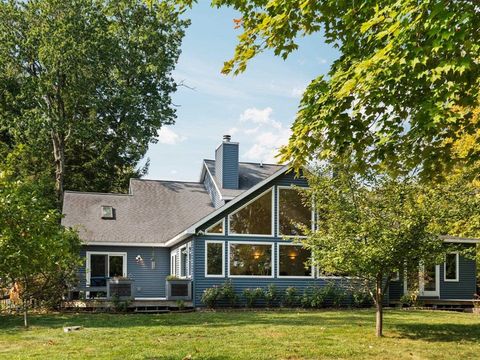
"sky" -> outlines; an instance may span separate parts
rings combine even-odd
[[[287,143],[302,92],[311,80],[326,73],[338,54],[331,46],[325,43],[320,34],[300,39],[299,49],[285,61],[269,52],[260,54],[249,63],[245,72],[237,76],[220,74],[223,63],[231,58],[241,29],[234,29],[233,19],[241,17],[230,8],[210,8],[209,1],[200,0],[187,15],[192,20],[182,44],[182,52],[174,74],[175,81],[184,83],[173,96],[173,101],[177,106],[177,119],[174,125],[164,126],[158,133],[158,143],[151,145],[146,155],[150,160],[149,174],[145,178],[169,180],[199,181],[202,159],[213,159],[216,147],[221,143],[223,134],[232,135],[232,141],[239,142],[240,161],[276,163],[275,155],[278,148]]]

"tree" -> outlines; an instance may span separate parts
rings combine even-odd
[[[14,287],[21,303],[24,315],[24,325],[28,328],[28,309],[32,301],[53,303],[52,301],[59,300],[69,286],[74,284],[76,277],[76,272],[80,263],[80,239],[74,230],[63,228],[59,222],[61,215],[57,210],[52,210],[48,197],[44,197],[45,185],[36,181],[20,181],[15,179],[9,166],[2,165],[0,172],[0,287]]]
[[[349,164],[324,165],[308,175],[310,187],[307,198],[313,198],[318,218],[317,227],[303,242],[312,252],[314,261],[325,274],[346,274],[352,278],[352,286],[363,286],[371,295],[376,308],[376,336],[382,336],[383,326],[383,307],[384,297],[394,273],[405,271],[410,274],[418,273],[420,264],[428,265],[442,263],[445,254],[453,249],[445,245],[440,236],[445,219],[441,215],[448,219],[448,202],[437,190],[418,185],[414,180],[406,178],[393,178],[385,174],[369,172],[368,176],[356,175]]]
[[[311,159],[335,160],[351,150],[356,171],[363,171],[372,166],[387,165],[392,171],[416,169],[427,178],[441,174],[457,161],[478,159],[480,151],[470,153],[468,159],[454,158],[451,145],[456,139],[475,133],[479,123],[471,121],[474,110],[480,103],[479,91],[480,87],[480,12],[476,1],[464,0],[406,0],[366,1],[254,0],[213,0],[215,6],[230,6],[241,12],[241,18],[236,21],[243,29],[232,60],[226,62],[222,71],[238,73],[244,71],[249,60],[266,49],[273,49],[274,53],[284,58],[297,49],[296,38],[321,32],[326,41],[339,49],[341,55],[332,65],[327,77],[321,76],[313,80],[304,92],[288,146],[281,151],[281,161],[291,161],[297,170]]]
[[[149,143],[156,141],[157,133],[162,125],[173,123],[176,116],[171,97],[177,86],[171,74],[180,53],[180,46],[188,21],[180,18],[182,10],[169,0],[122,0],[118,1],[41,0],[37,1],[5,1],[0,3],[0,132],[5,130],[13,137],[15,144],[25,144],[40,156],[39,162],[46,163],[49,170],[54,163],[56,195],[60,208],[65,185],[74,190],[110,191],[116,187],[125,187],[126,179],[131,175],[146,152]]]

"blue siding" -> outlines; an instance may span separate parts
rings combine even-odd
[[[444,265],[440,265],[440,299],[472,299],[476,291],[476,264],[474,260],[459,256],[459,282],[444,282]]]
[[[122,252],[127,253],[127,275],[135,281],[135,297],[140,298],[152,298],[165,297],[165,277],[170,274],[170,248],[136,247],[106,246],[84,246],[81,250],[81,256],[85,258],[87,251],[112,252]],[[79,280],[82,287],[86,285],[85,265],[79,269]],[[137,263],[135,258],[139,254],[143,259],[143,263]],[[152,256],[155,260],[155,269],[151,269],[151,262]]]
[[[239,179],[239,147],[238,143],[223,142],[216,150],[215,160],[215,174],[216,178],[220,181],[220,187],[227,189],[238,189]]]
[[[271,242],[275,244],[273,256],[274,278],[231,278],[232,282],[239,295],[245,288],[266,287],[270,284],[275,284],[281,293],[287,286],[295,286],[301,294],[307,286],[324,286],[327,281],[341,281],[333,278],[291,279],[277,278],[277,242],[284,242],[278,235],[277,212],[277,193],[278,186],[291,186],[308,187],[307,180],[302,177],[298,178],[292,173],[287,173],[267,184],[231,208],[212,219],[198,230],[202,230],[223,218],[263,192],[274,186],[274,237],[260,237],[228,236],[228,225],[224,236],[207,235],[195,238],[193,242],[194,262],[194,271],[193,275],[194,285],[194,306],[202,306],[200,299],[203,292],[206,288],[223,284],[228,278],[205,278],[205,240],[220,240],[225,241],[225,274],[228,275],[228,241],[250,241]],[[475,265],[474,261],[460,257],[460,279],[459,283],[443,282],[443,266],[441,266],[440,277],[440,294],[442,299],[471,299],[475,289]],[[386,297],[392,300],[399,299],[403,292],[403,281],[392,282]]]
[[[468,300],[473,299],[473,296],[476,291],[476,261],[463,256],[459,256],[459,282],[444,281],[444,264],[441,264],[439,273],[440,279],[440,296],[433,298],[445,300]],[[404,283],[402,277],[401,281],[396,282],[392,282],[389,289],[389,293],[391,300],[399,300],[404,293]],[[464,245],[468,247],[472,245]],[[424,297],[427,298],[432,298],[432,297]]]

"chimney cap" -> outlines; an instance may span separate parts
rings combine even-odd
[[[231,140],[231,135],[225,134],[227,135],[223,135],[223,141],[226,142],[230,142]]]

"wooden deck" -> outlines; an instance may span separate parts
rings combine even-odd
[[[128,301],[128,310],[136,312],[146,312],[155,313],[185,310],[193,310],[193,305],[192,301],[183,301],[181,308],[179,302],[175,301],[159,299],[152,300],[148,299],[137,299]],[[104,310],[112,309],[113,304],[110,300],[104,299],[89,299],[87,300],[72,300],[63,302],[62,307],[67,310],[83,310],[87,311]]]

